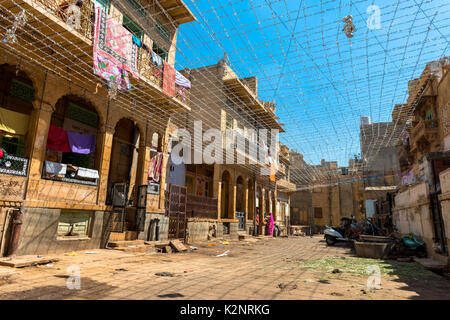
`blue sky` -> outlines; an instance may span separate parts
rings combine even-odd
[[[178,36],[177,69],[198,67],[217,63],[227,51],[232,67],[240,77],[258,76],[259,96],[266,101],[274,99],[278,107],[277,113],[287,132],[280,135],[281,142],[302,153],[309,163],[319,163],[320,159],[337,160],[340,166],[346,166],[350,157],[360,152],[359,123],[361,116],[370,116],[374,122],[391,120],[393,105],[406,102],[408,81],[419,76],[427,62],[449,55],[450,25],[450,2],[446,0],[371,1],[337,1],[299,0],[293,1],[245,0],[184,0],[187,5],[197,17],[197,21],[181,26]],[[366,22],[370,15],[366,11],[371,4],[380,7],[381,29],[369,29]],[[357,30],[350,41],[342,30],[344,24],[341,20],[350,13],[353,17],[353,22]]]

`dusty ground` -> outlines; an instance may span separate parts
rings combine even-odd
[[[320,236],[312,238],[305,237],[266,239],[255,242],[235,241],[226,246],[217,241],[215,246],[210,246],[206,243],[195,244],[199,250],[184,253],[164,254],[133,254],[112,250],[95,250],[99,254],[87,254],[82,250],[77,256],[57,255],[60,260],[51,266],[41,266],[16,269],[14,275],[4,273],[12,268],[0,267],[0,299],[239,299],[428,299],[450,299],[450,281],[425,270],[413,263],[403,263],[355,258],[350,249],[343,246],[327,247]],[[381,269],[381,290],[369,290],[366,285],[368,276],[365,272],[367,265],[378,264]],[[67,279],[70,274],[67,269],[71,265],[79,266],[80,270],[81,290],[70,290],[66,287]],[[173,276],[159,276],[154,273],[169,272]],[[228,250],[228,255],[220,257],[215,256]]]

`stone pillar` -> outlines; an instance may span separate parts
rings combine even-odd
[[[222,192],[222,183],[221,181],[217,181],[217,199],[218,203],[217,208],[217,219],[220,219],[221,215],[221,204],[222,196],[221,198]]]
[[[237,188],[236,181],[234,181],[233,184],[230,184],[231,188],[232,188],[231,193],[232,197],[230,202],[231,208],[231,212],[232,216],[227,218],[234,219],[236,219],[236,204]],[[228,212],[230,212],[229,210]]]
[[[249,194],[248,183],[249,182],[245,183],[244,201],[244,208],[245,216],[245,220],[246,222],[248,218],[249,208],[249,203],[248,198]]]
[[[101,152],[99,164],[99,176],[98,193],[97,204],[103,204],[106,202],[108,181],[112,148],[113,143],[113,139],[115,128],[108,124],[103,124],[100,129],[101,139]]]
[[[161,173],[160,182],[160,188],[159,205],[159,209],[165,209],[165,201],[166,181],[166,174],[168,163],[169,158],[169,154],[167,153],[163,153],[163,160]],[[149,168],[150,157],[148,163],[145,164],[146,168]]]
[[[32,145],[30,154],[29,173],[29,180],[37,180],[41,179],[41,173],[46,152],[46,143],[52,115],[53,109],[51,105],[43,102],[40,107],[35,109],[34,112],[36,112],[36,122],[33,145]],[[27,189],[27,194],[29,189],[32,184],[28,184]],[[40,102],[35,101],[36,104]]]
[[[142,143],[139,147],[138,152],[138,164],[136,176],[136,186],[145,185],[147,184],[148,176],[148,171],[150,160],[150,147],[146,146]]]

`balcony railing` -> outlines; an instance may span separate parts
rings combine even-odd
[[[29,159],[17,156],[12,155],[8,155],[4,160],[0,162],[0,173],[5,174],[20,176],[22,176],[26,177],[27,175]]]
[[[163,82],[163,70],[152,63],[151,58],[151,54],[142,48],[139,48],[138,65],[138,69],[141,76],[158,88],[162,90]],[[73,31],[91,40],[93,39],[93,30],[95,15],[94,4],[92,0],[84,0],[81,8],[80,23],[80,29]],[[44,7],[48,11],[63,22],[67,24],[69,19],[67,2],[62,0],[31,0],[38,6]],[[179,101],[187,105],[190,103],[190,89],[176,85],[176,89],[175,98]]]
[[[42,173],[42,178],[48,180],[52,180],[85,185],[97,186],[99,177],[97,170],[88,169],[54,162],[49,161],[45,161]]]
[[[93,35],[94,11],[94,3],[88,0],[84,0],[81,8],[80,9],[80,29],[75,31],[92,41]],[[36,4],[44,6],[48,10],[66,24],[70,16],[67,13],[68,5],[66,1],[60,0],[33,0]]]
[[[151,58],[151,54],[142,48],[139,48],[138,68],[140,75],[144,77],[157,87],[162,88],[163,82],[163,70],[152,63]]]

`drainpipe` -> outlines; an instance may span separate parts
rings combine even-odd
[[[20,209],[18,210],[14,210],[12,216],[12,229],[10,238],[10,242],[8,248],[8,256],[10,256],[14,255],[17,250],[19,242],[22,224],[23,222],[23,214]]]

